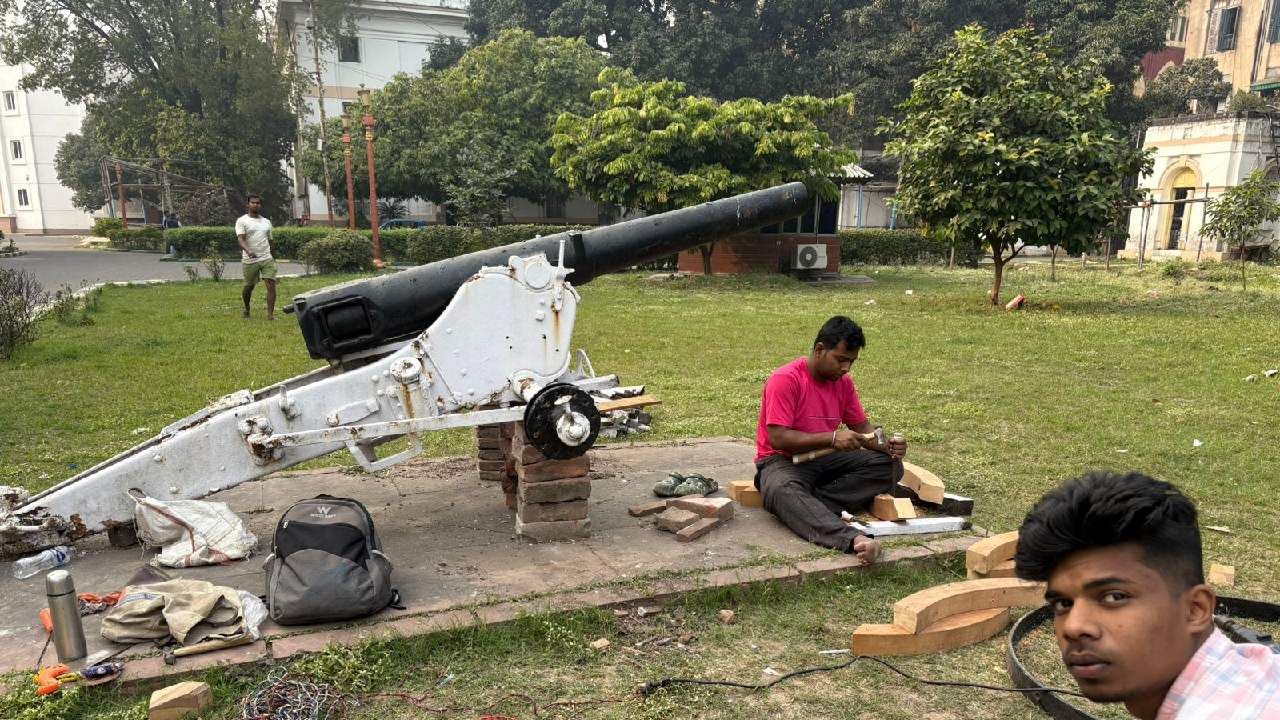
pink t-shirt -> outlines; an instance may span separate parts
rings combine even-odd
[[[778,425],[808,433],[832,433],[843,423],[850,427],[863,423],[867,418],[850,375],[833,382],[821,382],[814,379],[809,370],[807,357],[801,357],[775,371],[764,384],[757,434],[757,449],[756,462],[772,455],[787,454],[772,448],[768,438],[767,425]]]

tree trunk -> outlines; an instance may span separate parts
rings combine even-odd
[[[956,252],[954,244],[951,244],[950,251],[948,269],[953,270],[955,266],[955,254]]]
[[[713,242],[699,246],[700,251],[703,263],[703,271],[705,276],[712,276],[712,255],[715,243]]]
[[[991,304],[995,306],[1001,306],[1000,295],[1002,283],[1005,260],[1002,256],[1002,250],[993,248],[994,273],[993,284],[990,293]]]
[[[1058,251],[1058,247],[1056,245],[1051,247],[1051,281],[1056,281],[1056,256]]]
[[[1242,285],[1242,291],[1247,291],[1246,262],[1246,247],[1244,243],[1241,243],[1239,252],[1240,258],[1240,265]]]

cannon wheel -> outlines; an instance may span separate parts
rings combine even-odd
[[[543,388],[526,407],[524,418],[525,437],[549,459],[567,459],[583,455],[594,443],[600,430],[600,414],[591,396],[578,387],[563,383],[556,383]],[[576,424],[579,432],[587,429],[587,434],[578,439],[561,434],[566,424]]]

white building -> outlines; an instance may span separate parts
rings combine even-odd
[[[466,0],[361,0],[357,4],[354,33],[335,48],[319,49],[319,67],[323,82],[324,109],[327,118],[340,117],[346,108],[359,102],[357,94],[361,86],[374,90],[382,88],[398,73],[418,74],[428,56],[430,46],[437,38],[466,36],[463,26],[467,18]],[[280,0],[277,20],[283,36],[292,39],[299,71],[316,76],[316,52],[306,25],[311,14],[307,0]],[[323,178],[301,178],[295,165],[290,171],[295,183],[294,217],[309,218],[311,223],[322,224],[328,222]],[[319,123],[320,88],[313,84],[304,91],[306,114],[299,120],[305,124]],[[346,198],[344,167],[330,165],[330,177],[335,198]],[[432,203],[414,201],[409,204],[410,216],[432,218],[437,214]],[[353,150],[364,152],[362,134],[358,129],[353,132]]]
[[[17,232],[31,234],[84,232],[93,222],[92,216],[72,204],[73,192],[58,182],[54,161],[59,144],[67,134],[78,132],[85,114],[82,106],[69,104],[59,93],[44,90],[26,91],[19,87],[25,72],[21,66],[0,65],[0,228],[7,233]]]
[[[1154,121],[1146,131],[1144,147],[1155,151],[1153,171],[1140,179],[1139,184],[1153,201],[1149,206],[1132,209],[1129,220],[1129,239],[1120,257],[1155,259],[1218,260],[1231,250],[1201,236],[1205,215],[1205,198],[1214,198],[1243,181],[1256,169],[1264,168],[1273,175],[1277,172],[1275,157],[1280,151],[1280,134],[1273,135],[1272,120],[1262,113],[1218,113]],[[1280,243],[1273,228],[1265,226],[1257,244],[1277,247]]]

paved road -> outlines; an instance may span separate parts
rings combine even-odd
[[[186,263],[160,261],[161,255],[149,253],[109,251],[77,248],[78,238],[65,236],[27,236],[15,235],[14,242],[27,254],[14,258],[0,258],[0,267],[26,269],[34,273],[46,290],[53,291],[65,285],[75,288],[100,281],[105,282],[159,279],[185,280],[187,276],[183,268]],[[239,262],[227,262],[224,277],[236,280],[242,276]],[[279,273],[304,273],[304,266],[294,263],[279,263]],[[201,275],[207,277],[207,272],[202,266]]]

